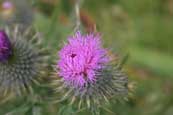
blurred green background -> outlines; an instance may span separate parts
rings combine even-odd
[[[121,60],[124,56],[128,55],[128,59],[124,66],[124,70],[129,74],[129,87],[133,87],[133,91],[129,95],[129,100],[120,104],[119,102],[110,107],[110,112],[103,110],[102,115],[173,115],[173,40],[173,0],[83,0],[81,3],[81,12],[80,14],[84,32],[90,32],[96,30],[102,34],[104,45],[113,53],[117,55],[118,54]],[[42,32],[44,36],[44,41],[45,45],[50,45],[52,48],[52,52],[56,53],[63,44],[66,39],[66,37],[73,33],[75,21],[74,6],[75,0],[28,0],[32,7],[32,11],[34,16],[32,24],[38,28],[38,30]],[[1,17],[5,20],[16,13],[21,18],[25,17],[25,13],[23,15],[19,6],[11,10],[0,8]],[[60,115],[49,106],[48,112],[44,114],[56,115]],[[24,0],[11,0],[16,4],[17,4]],[[78,115],[89,114],[86,112],[82,112]],[[7,14],[5,10],[9,10]],[[69,110],[70,108],[64,110]]]

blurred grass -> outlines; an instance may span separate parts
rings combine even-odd
[[[131,62],[132,60],[133,64],[136,64],[141,65],[141,67],[147,68],[151,71],[152,71],[156,74],[158,74],[162,76],[168,76],[172,77],[172,72],[171,72],[173,68],[173,61],[172,56],[167,55],[164,53],[159,52],[145,48],[137,47],[132,47],[134,48],[130,48]]]

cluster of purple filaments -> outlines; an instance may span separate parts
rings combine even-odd
[[[93,34],[81,35],[81,34],[78,30],[74,36],[68,38],[68,43],[60,50],[59,54],[59,58],[60,58],[57,65],[58,71],[59,76],[63,78],[66,84],[71,86],[78,87],[84,87],[86,84],[91,83],[95,83],[97,79],[96,73],[97,75],[98,70],[103,69],[105,66],[109,61],[109,59],[107,55],[107,51],[106,50],[102,48],[102,45],[100,39],[100,35],[98,34]]]
[[[6,62],[9,58],[12,52],[11,45],[10,41],[7,35],[4,31],[0,30],[0,62]]]

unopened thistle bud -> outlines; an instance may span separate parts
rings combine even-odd
[[[16,26],[15,25],[15,29],[12,30],[7,28],[5,31],[0,31],[0,95],[3,96],[10,93],[11,94],[15,94],[20,95],[29,91],[32,91],[32,84],[37,82],[38,84],[38,79],[43,76],[47,66],[47,58],[48,60],[47,52],[42,46],[41,42],[41,38],[39,38],[39,34],[37,33],[34,34],[29,31],[29,29],[28,29],[24,32],[21,33],[18,28],[20,27]]]
[[[101,42],[101,38],[99,34],[91,34],[83,35],[82,36],[80,32],[78,32],[73,36],[68,38],[68,43],[60,50],[59,55],[59,59],[57,65],[57,73],[60,79],[60,80],[55,81],[55,84],[58,84],[58,88],[56,88],[56,90],[60,95],[62,92],[62,100],[66,99],[70,99],[71,103],[78,103],[78,107],[81,108],[81,106],[91,109],[96,106],[99,107],[106,102],[108,102],[110,98],[115,97],[113,96],[119,95],[123,96],[123,95],[127,94],[127,81],[128,83],[127,77],[119,68],[110,64],[111,62],[106,49],[103,48]]]

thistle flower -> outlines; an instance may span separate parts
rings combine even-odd
[[[0,95],[3,96],[1,95],[7,96],[5,95],[11,93],[9,94],[21,95],[27,92],[32,91],[32,85],[33,83],[37,83],[39,78],[44,75],[44,71],[47,70],[46,67],[47,66],[46,61],[48,56],[47,55],[46,50],[42,48],[41,42],[39,36],[37,32],[34,36],[28,28],[24,33],[20,33],[18,30],[19,26],[15,26],[15,29],[12,30],[7,28],[5,31],[0,31]]]
[[[108,57],[106,57],[106,50],[102,49],[101,46],[98,36],[90,35],[86,36],[82,36],[79,31],[75,36],[69,39],[69,44],[68,44],[59,52],[60,58],[59,62],[58,63],[58,67],[60,68],[59,75],[62,76],[65,81],[68,85],[71,85],[77,87],[82,88],[88,83],[93,83],[96,81],[96,77],[95,75],[97,70],[104,68],[105,65],[108,60]]]
[[[68,38],[68,43],[60,50],[59,55],[59,59],[57,65],[57,72],[58,74],[60,79],[55,81],[55,82],[58,86],[56,90],[57,92],[61,93],[63,97],[61,100],[62,100],[70,98],[72,104],[76,102],[78,102],[78,107],[84,106],[91,109],[96,106],[98,106],[96,107],[102,106],[103,103],[108,102],[110,98],[114,97],[116,95],[120,95],[127,94],[127,76],[117,67],[113,65],[111,65],[111,60],[108,55],[106,49],[103,48],[100,39],[101,39],[100,35],[96,35],[92,34],[83,35],[82,36],[80,32],[78,32],[73,36]],[[77,100],[79,101],[74,101]]]
[[[9,1],[4,1],[2,4],[2,8],[5,9],[9,9],[13,8],[13,4]]]

